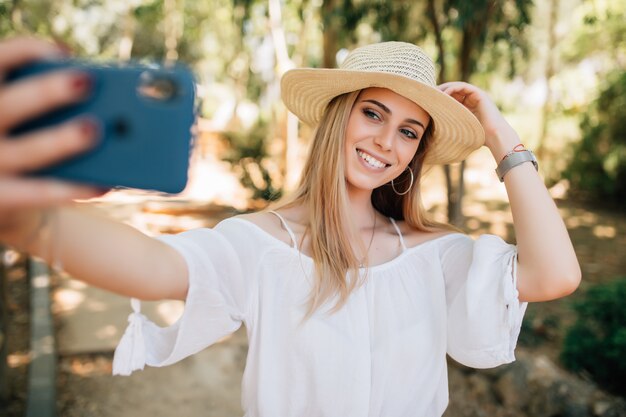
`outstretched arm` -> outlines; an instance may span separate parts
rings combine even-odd
[[[578,287],[581,277],[580,267],[566,228],[554,202],[548,192],[542,180],[531,163],[524,163],[510,170],[503,178],[511,206],[518,250],[518,288],[521,301],[545,301],[562,297],[571,293]],[[443,83],[439,88],[461,103],[477,117],[486,132],[485,144],[490,150],[496,162],[499,163],[505,155],[521,143],[519,136],[504,118],[486,93],[473,85],[461,82]]]
[[[28,119],[60,106],[79,101],[88,94],[89,82],[83,74],[72,71],[61,71],[2,86],[3,76],[12,69],[33,60],[60,57],[61,51],[54,45],[31,38],[17,38],[0,42],[0,241],[50,261],[57,260],[74,276],[96,286],[126,295],[145,299],[184,298],[187,291],[187,270],[184,260],[176,251],[163,243],[144,235],[131,227],[85,211],[72,208],[52,208],[79,198],[83,199],[97,196],[101,190],[54,180],[26,177],[27,172],[39,169],[89,149],[97,141],[97,130],[89,120],[75,120],[53,127],[26,134],[17,140],[8,136],[13,127]]]
[[[0,231],[0,241],[41,258],[52,264],[59,262],[70,275],[91,285],[123,295],[144,300],[177,299],[184,300],[188,290],[188,273],[185,261],[177,251],[165,243],[145,235],[131,226],[115,221],[86,208],[65,206],[47,210],[41,209],[24,212],[9,226]]]

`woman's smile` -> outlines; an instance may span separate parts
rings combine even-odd
[[[372,169],[376,171],[382,171],[388,167],[392,165],[386,162],[379,157],[377,157],[366,151],[357,148],[356,151],[361,160],[366,167]]]
[[[346,131],[345,153],[346,163],[345,174],[349,189],[372,190],[389,182],[402,174],[414,156],[424,132],[430,121],[430,117],[420,106],[391,90],[380,88],[369,88],[362,91],[351,110]]]

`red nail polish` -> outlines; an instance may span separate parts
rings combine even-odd
[[[81,121],[81,125],[80,128],[84,138],[90,141],[96,141],[99,135],[99,126],[96,121],[89,119]]]
[[[91,88],[92,84],[91,78],[88,74],[83,73],[73,76],[71,83],[71,87],[75,92],[80,93],[85,93]]]

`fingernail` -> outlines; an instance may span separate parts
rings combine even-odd
[[[90,75],[85,73],[80,73],[73,76],[71,82],[71,87],[73,91],[79,94],[86,94],[91,88],[92,84],[92,80]]]
[[[100,138],[100,123],[93,119],[89,118],[81,121],[80,128],[82,135],[83,139],[90,143],[97,142]]]

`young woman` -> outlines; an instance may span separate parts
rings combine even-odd
[[[575,291],[581,274],[568,234],[556,208],[535,169],[534,158],[483,91],[460,81],[436,87],[433,64],[420,48],[406,43],[388,42],[354,49],[340,69],[303,69],[287,72],[282,81],[282,94],[287,107],[307,123],[317,126],[299,187],[292,196],[263,212],[227,219],[212,229],[203,229],[152,239],[125,225],[72,208],[54,208],[53,224],[60,232],[54,241],[46,230],[49,210],[15,210],[5,203],[0,229],[0,240],[50,260],[53,251],[70,274],[88,283],[139,299],[185,299],[184,316],[170,328],[161,329],[139,314],[139,302],[134,300],[128,328],[115,354],[114,373],[126,374],[147,365],[169,365],[208,346],[245,324],[250,343],[241,399],[246,416],[441,416],[448,403],[446,353],[467,366],[492,367],[511,361],[527,301],[552,300]],[[491,150],[509,195],[518,246],[509,245],[493,235],[484,235],[475,241],[429,219],[420,202],[420,175],[424,165],[458,162],[483,144]],[[0,90],[0,115],[12,106],[12,117],[3,119],[4,129],[42,109],[27,99],[27,91],[52,80],[39,80]],[[1,52],[3,69],[25,59],[18,47],[10,60]],[[19,169],[3,170],[2,182],[23,181]],[[60,141],[71,137],[70,125],[45,134]],[[49,106],[63,101],[63,93],[50,88]],[[94,132],[80,128],[84,139]]]

